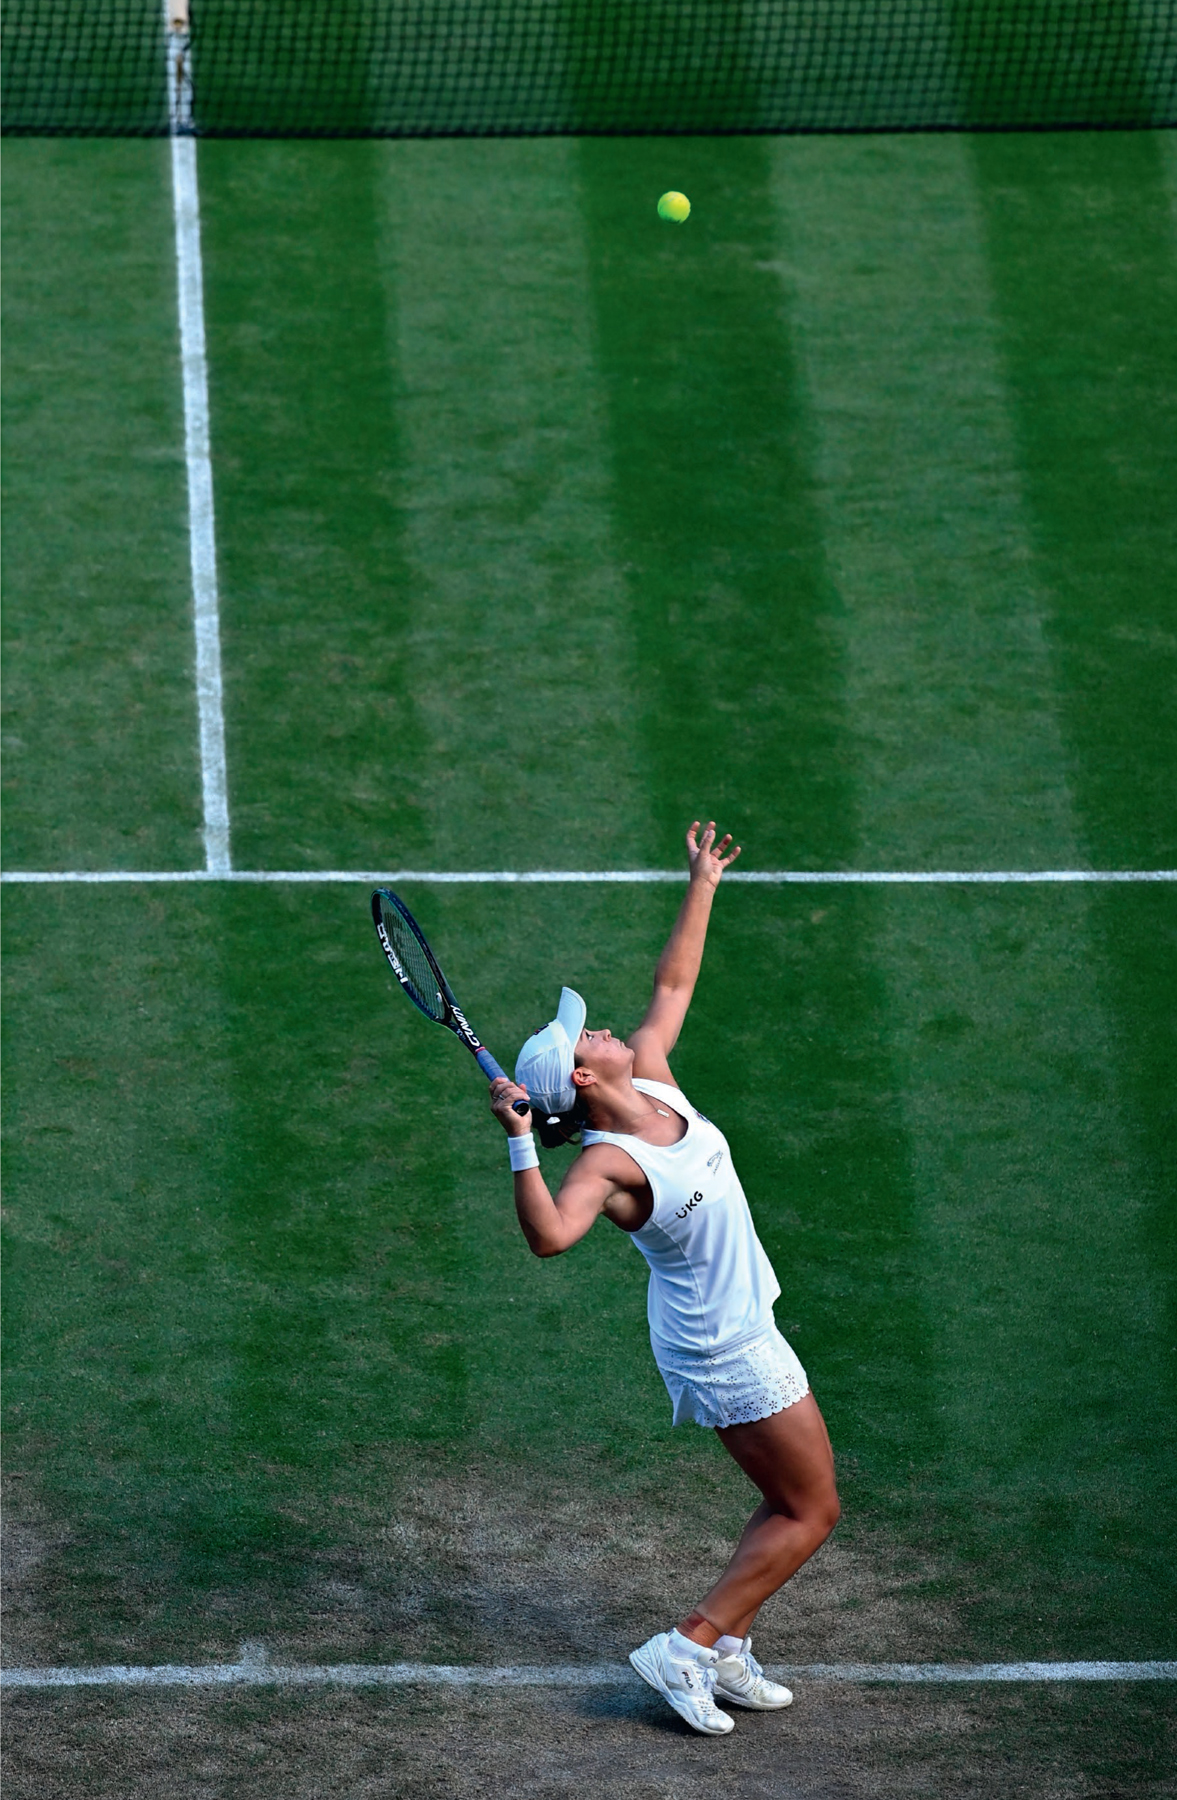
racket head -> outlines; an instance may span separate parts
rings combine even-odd
[[[378,889],[373,892],[371,905],[374,924],[384,952],[394,973],[407,995],[426,1017],[441,1024],[451,1024],[452,1002],[446,981],[418,925],[407,907],[392,890]]]

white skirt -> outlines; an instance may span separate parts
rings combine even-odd
[[[810,1390],[806,1374],[794,1351],[775,1326],[729,1350],[721,1350],[709,1355],[675,1350],[660,1344],[652,1344],[655,1358],[673,1404],[673,1425],[693,1421],[709,1429],[764,1419],[796,1403]]]

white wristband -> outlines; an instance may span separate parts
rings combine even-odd
[[[513,1173],[537,1167],[539,1161],[533,1133],[528,1132],[524,1134],[510,1135],[508,1141],[510,1164]]]

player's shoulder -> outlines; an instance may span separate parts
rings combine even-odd
[[[665,1044],[657,1032],[652,1031],[646,1026],[639,1026],[627,1039],[628,1046],[634,1051],[633,1077],[635,1084],[640,1080],[651,1079],[672,1087],[676,1085],[667,1058]]]
[[[684,1104],[690,1106],[681,1089],[672,1077],[668,1080],[645,1076],[636,1076],[632,1077],[634,1087],[653,1098],[666,1100],[680,1110]]]
[[[616,1166],[619,1158],[624,1158],[628,1155],[618,1144],[600,1140],[583,1143],[572,1167],[582,1167],[587,1170],[598,1171],[610,1165]]]
[[[581,1171],[584,1178],[607,1180],[616,1187],[627,1190],[645,1182],[645,1176],[640,1167],[622,1146],[607,1142],[584,1144],[572,1168]]]

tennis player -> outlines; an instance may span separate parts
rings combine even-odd
[[[508,1134],[518,1220],[532,1252],[544,1258],[570,1250],[602,1215],[626,1232],[649,1264],[648,1316],[653,1353],[673,1403],[673,1421],[710,1427],[762,1495],[722,1576],[672,1630],[658,1633],[629,1656],[634,1667],[696,1731],[724,1735],[734,1724],[715,1699],[761,1711],[789,1706],[791,1691],[767,1679],[751,1650],[750,1632],[759,1609],[829,1536],[839,1516],[832,1453],[825,1425],[800,1362],[775,1325],[772,1306],[781,1289],[760,1243],[723,1134],[685,1099],[668,1065],[698,978],[714,892],[740,849],[696,821],[685,836],[690,870],[687,894],[655,972],[653,996],[641,1024],[625,1043],[606,1029],[587,1030],[585,1001],[564,987],[555,1019],[529,1039],[518,1058],[515,1080],[492,1083],[491,1108]],[[532,1121],[547,1148],[581,1138],[582,1148],[553,1199],[539,1170]],[[531,1100],[531,1113],[510,1110],[520,1096]]]

